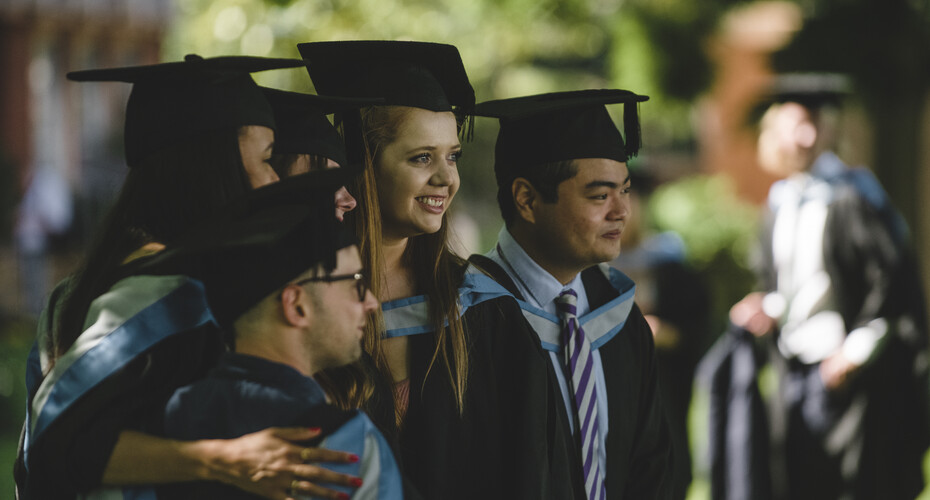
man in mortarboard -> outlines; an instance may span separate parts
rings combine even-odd
[[[574,454],[587,498],[665,498],[669,491],[669,436],[656,385],[655,353],[652,332],[633,300],[634,285],[625,275],[604,265],[619,255],[621,235],[630,210],[628,160],[640,148],[637,104],[648,98],[624,90],[592,90],[539,95],[480,103],[475,114],[501,119],[494,160],[499,204],[505,223],[496,246],[486,255],[470,259],[518,297],[544,348],[548,350],[563,397],[556,410],[566,412],[577,444]],[[605,104],[624,103],[626,144],[613,122]]]
[[[400,476],[389,446],[367,417],[359,411],[343,411],[327,404],[327,396],[313,378],[317,372],[355,362],[362,353],[361,338],[368,316],[380,305],[368,289],[354,236],[332,216],[330,199],[347,177],[331,174],[326,182],[316,179],[312,186],[291,183],[292,177],[266,189],[272,193],[254,192],[246,217],[228,222],[195,237],[192,242],[148,265],[155,270],[161,267],[190,269],[204,284],[212,312],[231,337],[235,352],[227,353],[204,379],[177,390],[167,404],[164,424],[167,437],[184,440],[233,438],[274,426],[321,427],[324,440],[307,444],[354,453],[359,460],[350,464],[323,464],[334,471],[359,477],[352,489],[335,484],[323,484],[342,493],[344,498],[402,499]],[[162,492],[171,498],[258,498],[221,484],[204,482],[167,487]],[[292,483],[292,495],[321,495],[325,492],[316,485],[296,479]],[[300,202],[307,197],[324,200],[314,209]]]
[[[775,79],[760,126],[757,161],[764,170],[786,178],[771,186],[768,201],[769,215],[762,241],[762,291],[750,294],[731,309],[730,321],[754,334],[771,338],[780,380],[772,414],[773,486],[776,498],[807,499],[914,498],[923,488],[921,461],[928,444],[926,324],[923,297],[903,220],[874,176],[865,168],[849,168],[834,152],[841,99],[851,91],[848,79],[838,74],[784,74]]]

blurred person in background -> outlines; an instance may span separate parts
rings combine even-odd
[[[52,241],[55,237],[65,234],[71,226],[73,215],[73,198],[67,180],[62,172],[51,165],[43,164],[34,169],[27,185],[27,189],[17,210],[14,234],[19,262],[19,284],[24,310],[37,317],[42,312],[50,284],[49,260]]]
[[[650,224],[648,202],[658,183],[656,176],[645,167],[630,167],[631,192],[630,196],[631,208],[623,232],[623,251],[609,265],[627,274],[636,284],[635,299],[651,329],[655,340],[659,391],[666,411],[673,447],[675,475],[679,478],[672,498],[684,499],[691,479],[691,459],[687,425],[696,366],[709,340],[710,300],[707,289],[700,275],[687,263],[685,243],[675,232],[656,233]]]
[[[835,153],[841,98],[850,91],[846,77],[833,74],[788,74],[777,77],[771,90],[771,104],[761,119],[757,159],[764,170],[786,178],[772,185],[768,200],[769,215],[761,244],[762,291],[751,293],[730,310],[731,323],[772,340],[774,362],[779,378],[779,391],[772,404],[772,486],[776,498],[805,499],[913,499],[923,488],[921,461],[930,441],[927,382],[927,336],[924,300],[906,226],[870,170],[846,166]]]

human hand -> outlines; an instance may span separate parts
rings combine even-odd
[[[829,390],[836,390],[845,386],[848,382],[850,377],[860,366],[846,358],[842,351],[838,352],[823,360],[820,365],[820,374],[825,387]]]
[[[746,330],[758,337],[766,335],[772,332],[775,328],[776,324],[776,320],[765,314],[762,305],[765,293],[761,292],[754,292],[749,294],[731,308],[730,313],[730,320],[733,324]]]
[[[293,443],[314,438],[320,434],[320,429],[294,428],[270,428],[234,439],[210,441],[215,448],[209,453],[211,478],[251,493],[275,500],[291,500],[297,493],[332,499],[349,499],[346,494],[319,486],[324,483],[343,485],[358,488],[362,482],[360,478],[331,471],[311,463],[329,462],[348,463],[357,462],[360,458],[353,454],[319,448],[303,447]]]

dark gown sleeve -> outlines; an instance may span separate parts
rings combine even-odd
[[[480,498],[571,499],[579,482],[571,476],[576,469],[569,446],[568,426],[556,410],[562,403],[550,373],[551,365],[536,336],[524,319],[517,303],[510,296],[483,302],[470,308],[464,317],[469,344],[469,368],[465,406],[462,414],[458,413],[448,377],[438,364],[425,376],[435,345],[435,335],[411,336],[411,374],[410,401],[401,440],[403,460],[411,479],[426,499],[467,499]]]
[[[694,376],[698,361],[707,348],[709,341],[710,306],[707,288],[699,274],[683,262],[669,261],[656,266],[651,274],[656,290],[656,300],[652,311],[645,311],[658,317],[664,322],[675,327],[679,336],[675,345],[656,350],[660,394],[666,413],[673,448],[676,483],[676,498],[685,498],[691,479],[692,466],[688,436],[688,415],[691,402]]]
[[[668,429],[659,393],[654,342],[650,328],[638,307],[634,307],[627,321],[627,325],[624,329],[630,328],[629,334],[632,338],[635,353],[640,362],[632,368],[638,369],[640,373],[628,373],[629,380],[639,380],[639,390],[635,428],[636,428],[630,461],[629,479],[626,486],[623,498],[668,498],[673,490],[673,479],[670,474],[671,468],[671,447]],[[623,406],[623,401],[614,402],[612,397],[609,402]]]
[[[906,273],[913,273],[917,270],[906,266],[906,247],[881,214],[852,188],[840,189],[837,198],[830,207],[824,236],[825,264],[839,294],[841,312],[846,322],[847,331],[864,326],[874,319],[894,317],[909,312],[903,307],[909,303],[903,285],[909,282]]]
[[[864,325],[876,318],[886,318],[889,330],[878,349],[851,382],[851,389],[860,393],[867,404],[866,414],[862,419],[861,436],[852,436],[864,443],[857,484],[858,491],[884,491],[888,498],[909,498],[924,485],[920,463],[930,444],[930,398],[925,301],[919,274],[908,240],[895,228],[896,213],[879,210],[849,185],[839,193],[829,212],[824,238],[827,269],[836,288],[842,314],[848,331]],[[882,483],[882,478],[894,477],[895,481]]]
[[[166,339],[87,392],[63,414],[31,445],[29,453],[28,498],[68,498],[79,492],[85,492],[100,486],[104,470],[120,434],[127,429],[148,432],[159,427],[152,415],[160,415],[165,402],[174,389],[201,377],[221,352],[222,346],[218,332],[210,325]]]

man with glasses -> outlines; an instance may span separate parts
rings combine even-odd
[[[332,471],[332,482],[319,485],[288,475],[292,497],[303,494],[326,498],[402,498],[401,478],[389,446],[368,418],[359,411],[343,411],[327,403],[327,396],[313,377],[322,370],[352,363],[362,355],[361,339],[369,315],[380,305],[368,288],[354,236],[332,216],[332,194],[344,181],[332,176],[332,188],[313,197],[327,201],[314,209],[294,204],[261,207],[228,229],[211,229],[212,234],[197,237],[214,241],[194,252],[178,250],[179,257],[165,256],[165,260],[196,261],[197,276],[204,284],[211,309],[219,325],[233,336],[234,352],[227,353],[204,379],[177,390],[168,402],[164,416],[164,432],[169,437],[183,440],[232,438],[275,426],[301,426],[320,429],[323,439],[310,442],[299,453],[302,460],[320,462],[318,454],[330,448],[355,454],[355,464],[320,464]],[[214,482],[176,484],[161,490],[159,494],[169,498],[258,498]],[[343,474],[354,476],[353,489],[341,486]],[[269,450],[269,460],[282,460],[285,450]],[[259,207],[270,199],[298,198],[287,196],[264,197],[258,192]],[[286,190],[289,178],[272,189]],[[322,486],[339,492],[336,497]]]

